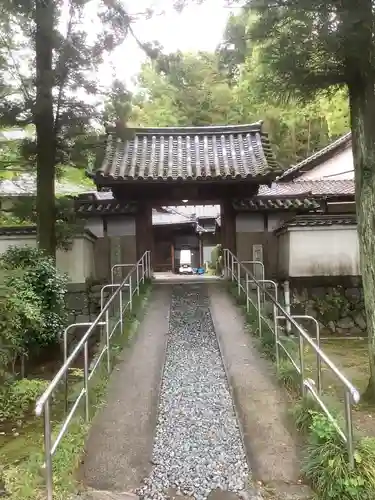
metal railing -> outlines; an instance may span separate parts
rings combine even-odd
[[[257,313],[257,319],[259,336],[262,337],[262,323],[266,324],[274,336],[276,365],[279,374],[281,350],[289,360],[300,378],[300,387],[301,395],[305,396],[309,393],[329,419],[347,447],[349,464],[354,467],[354,445],[352,415],[352,405],[359,403],[360,395],[358,391],[321,349],[319,325],[315,318],[307,315],[290,315],[278,301],[278,284],[270,280],[257,280],[245,265],[237,259],[235,255],[228,249],[224,249],[224,264],[226,268],[227,278],[237,283],[238,296],[242,291],[245,295],[247,313],[251,304]],[[344,405],[345,429],[341,428],[338,422],[322,399],[322,363],[329,368],[333,374],[342,384],[344,391]],[[282,337],[279,333],[279,321],[288,321],[298,334],[298,360],[294,358],[282,341]],[[305,349],[306,343],[312,348],[316,355],[316,381],[310,378],[306,378]],[[272,303],[272,324],[262,313],[262,294]],[[316,338],[312,338],[296,320],[308,320],[314,322]],[[253,302],[249,289],[250,284],[256,285],[257,305]],[[274,290],[273,295],[266,285],[271,285]]]
[[[127,268],[132,267],[122,282],[118,284],[105,285],[101,291],[101,311],[93,323],[78,323],[70,325],[64,330],[64,361],[62,366],[36,404],[35,412],[37,416],[44,414],[44,445],[47,500],[53,500],[53,478],[52,463],[53,457],[73,418],[81,402],[85,397],[85,418],[87,422],[90,417],[89,396],[90,392],[89,384],[102,358],[106,353],[107,369],[109,374],[111,370],[111,364],[110,341],[119,326],[122,333],[123,329],[123,316],[127,309],[131,310],[133,293],[139,292],[140,283],[151,277],[150,256],[150,251],[146,251],[138,262],[134,265],[126,265]],[[51,404],[56,389],[63,383],[64,387],[65,408],[68,409],[68,373],[77,357],[83,349],[84,354],[83,385],[69,412],[67,412],[59,433],[52,443]],[[93,367],[89,368],[89,348],[88,343],[97,327],[105,327],[104,341],[100,346],[101,350],[98,355],[93,361]],[[68,356],[68,334],[71,328],[88,326],[87,330]],[[103,291],[108,287],[115,288],[115,290],[104,305]],[[129,299],[124,306],[122,294],[124,290],[129,290]],[[113,318],[110,317],[110,308],[113,308]],[[112,318],[115,323],[112,328],[110,323]],[[115,306],[119,298],[119,308]],[[134,288],[130,287],[132,282],[135,284]]]

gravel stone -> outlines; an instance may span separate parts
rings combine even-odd
[[[212,490],[218,489],[238,493],[245,490],[249,477],[249,471],[237,421],[209,309],[209,302],[205,285],[198,285],[173,286],[168,343],[159,406],[158,422],[155,437],[152,461],[154,466],[149,477],[145,479],[137,494],[143,500],[163,500],[169,497],[168,491],[174,489],[184,496],[193,497],[197,500],[205,500]]]

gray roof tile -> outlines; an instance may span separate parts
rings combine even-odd
[[[267,134],[262,131],[260,123],[250,125],[171,128],[135,129],[130,139],[121,139],[114,130],[108,132],[104,157],[100,167],[92,176],[98,184],[103,177],[116,181],[149,180],[164,181],[185,180],[246,179],[277,176],[280,170],[271,149]]]
[[[279,196],[295,196],[299,195],[326,196],[355,195],[355,189],[354,180],[349,179],[339,180],[321,179],[323,180],[313,180],[285,182],[276,182],[270,187],[263,185],[259,187],[258,196],[270,197]]]
[[[286,230],[290,227],[319,227],[337,225],[356,225],[357,223],[356,215],[322,215],[304,215],[298,216],[284,223],[278,228],[274,231],[275,233],[282,232]]]
[[[280,210],[313,211],[322,211],[322,204],[319,199],[299,197],[281,197],[263,198],[258,196],[253,198],[242,200],[237,200],[232,204],[237,211],[276,211]]]

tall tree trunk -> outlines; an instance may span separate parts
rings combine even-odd
[[[351,39],[352,45],[347,53],[353,55],[347,62],[349,98],[351,121],[353,158],[354,162],[359,243],[361,260],[361,268],[366,312],[370,374],[368,386],[363,396],[365,399],[375,401],[375,135],[375,81],[373,69],[373,48],[372,33],[373,29],[372,0],[361,0],[360,17],[358,13],[358,8],[346,0],[351,7],[357,9],[352,14],[352,18],[348,20],[348,24],[353,30]],[[353,18],[357,20],[362,16],[360,25],[352,23]],[[347,6],[347,16],[351,11]]]
[[[56,246],[55,223],[56,216],[55,203],[55,173],[56,139],[54,131],[53,88],[53,78],[52,63],[54,40],[54,0],[36,0],[35,15],[36,30],[35,35],[36,67],[36,99],[34,117],[36,127],[37,147],[37,194],[36,199],[37,221],[37,231],[38,247],[55,258]]]

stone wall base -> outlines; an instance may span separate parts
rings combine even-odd
[[[361,277],[319,277],[290,279],[291,301],[291,310],[292,314],[304,314],[312,316],[318,320],[320,327],[320,335],[354,336],[367,336],[365,310]]]
[[[69,284],[65,302],[69,317],[69,323],[88,322],[94,321],[97,316],[100,312],[100,290],[105,283],[91,285],[87,283],[80,283],[78,284]],[[104,294],[104,299],[106,302],[112,291],[109,288]]]

